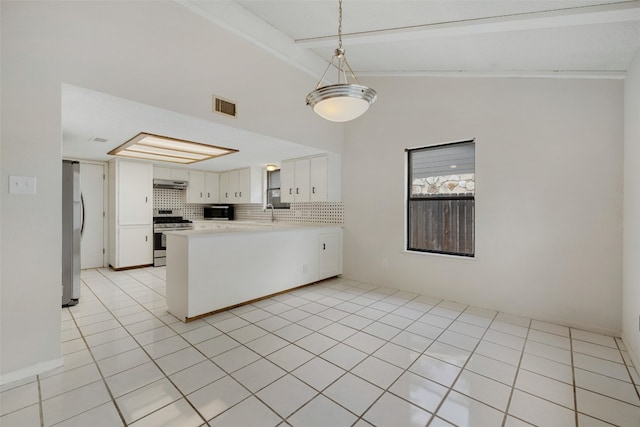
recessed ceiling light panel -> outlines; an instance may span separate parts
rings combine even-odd
[[[107,154],[111,155],[156,161],[160,161],[187,164],[193,163],[238,152],[238,150],[216,146],[142,132]]]

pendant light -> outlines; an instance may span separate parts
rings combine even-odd
[[[337,122],[344,122],[352,120],[362,115],[377,98],[376,91],[366,86],[361,85],[346,59],[345,51],[342,47],[342,0],[339,0],[338,48],[336,50],[315,89],[307,95],[306,102],[316,113],[325,119]],[[338,83],[320,87],[331,65],[338,69]],[[347,78],[348,73],[356,84],[349,84]]]

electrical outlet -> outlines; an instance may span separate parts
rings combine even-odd
[[[382,260],[382,267],[386,269],[387,267],[388,269],[388,258],[387,260],[386,258]]]

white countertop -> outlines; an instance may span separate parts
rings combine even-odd
[[[242,234],[261,232],[268,232],[285,231],[306,229],[329,228],[342,228],[341,224],[296,223],[276,222],[242,221],[205,221],[193,221],[194,224],[201,223],[206,223],[215,227],[214,228],[187,230],[175,230],[163,232],[168,235],[174,235],[190,237],[203,236],[221,234],[231,234],[235,233]]]

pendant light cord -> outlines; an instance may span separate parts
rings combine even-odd
[[[342,19],[343,15],[342,4],[342,0],[339,0],[339,21],[338,28],[339,48],[342,49]]]

